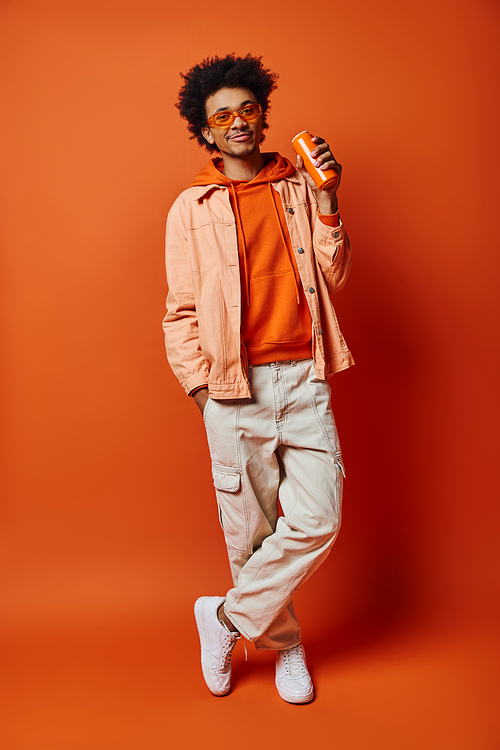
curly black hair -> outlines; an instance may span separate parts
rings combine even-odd
[[[267,129],[266,116],[270,108],[269,96],[277,87],[277,75],[263,66],[261,57],[255,57],[249,54],[240,58],[233,53],[221,58],[217,56],[205,59],[199,64],[194,66],[185,74],[180,74],[185,83],[180,90],[176,105],[182,117],[187,120],[191,139],[195,139],[210,152],[217,151],[217,146],[206,141],[201,132],[202,128],[206,126],[206,99],[222,88],[234,88],[243,87],[252,91],[262,108],[262,130]],[[262,135],[261,143],[266,136]]]

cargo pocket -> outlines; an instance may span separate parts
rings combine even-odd
[[[219,514],[221,526],[224,532],[226,544],[234,549],[246,551],[248,546],[246,515],[243,496],[241,489],[241,477],[239,469],[234,467],[228,467],[212,462],[213,481],[216,492],[219,509]]]
[[[232,493],[237,492],[240,486],[240,473],[238,469],[233,467],[227,467],[213,463],[212,468],[214,486],[219,490]]]

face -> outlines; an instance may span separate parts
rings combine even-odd
[[[246,122],[238,116],[228,129],[205,126],[202,130],[202,134],[210,144],[215,144],[221,153],[237,158],[247,158],[257,151],[262,133],[262,126],[261,116],[250,122]],[[206,100],[206,110],[207,118],[216,113],[223,110],[236,111],[248,103],[257,103],[256,97],[248,88],[222,88]]]

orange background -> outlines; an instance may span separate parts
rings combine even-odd
[[[500,747],[500,729],[496,726],[498,657],[498,367],[498,193],[498,5],[492,0],[344,0],[295,5],[283,2],[177,4],[131,1],[4,2],[0,11],[3,170],[1,179],[2,461],[0,632],[4,651],[1,750],[205,748],[230,743],[238,747],[304,747],[489,750]],[[341,325],[358,364],[332,381],[334,406],[347,465],[343,530],[329,560],[296,596],[318,699],[307,708],[284,705],[273,688],[273,655],[237,652],[234,691],[224,700],[212,698],[202,682],[192,607],[196,596],[223,592],[230,584],[200,416],[167,368],[160,327],[164,311],[163,235],[167,208],[207,159],[190,140],[174,106],[182,72],[209,54],[258,53],[281,77],[272,104],[266,147],[292,158],[291,137],[304,127],[327,138],[344,169],[340,208],[355,251],[351,280],[336,302]]]

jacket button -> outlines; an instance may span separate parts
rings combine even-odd
[[[294,214],[294,209],[290,207],[287,209],[289,214]]]
[[[313,292],[315,291],[313,287],[309,287],[308,291],[311,293],[315,293]]]
[[[335,237],[333,238],[338,238],[340,237],[340,233],[338,232],[334,232],[333,236]]]
[[[321,335],[323,334],[323,330],[321,329],[322,328],[318,329],[318,334]]]
[[[303,254],[304,253],[304,249],[301,247],[299,247],[297,251],[299,254]]]

